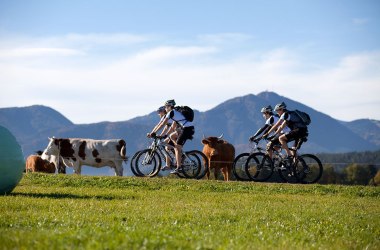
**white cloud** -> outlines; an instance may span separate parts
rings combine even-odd
[[[160,61],[164,61],[169,59],[173,59],[187,57],[200,56],[216,52],[216,48],[208,47],[191,46],[187,47],[171,47],[165,46],[167,47],[159,47],[147,50],[139,53],[128,60],[129,61],[133,61],[133,63],[138,62],[150,64],[150,63]]]
[[[85,53],[81,51],[73,49],[63,48],[46,48],[40,47],[42,48],[19,48],[4,50],[0,50],[0,58],[7,57],[37,57],[56,56],[73,56],[84,55]]]
[[[116,33],[108,34],[104,33],[84,34],[75,34],[73,33],[63,37],[65,43],[87,44],[108,45],[106,46],[113,45],[127,45],[147,42],[153,38],[152,36],[144,36],[136,35],[125,33]]]
[[[175,98],[177,103],[191,106],[198,110],[205,111],[228,99],[238,96],[270,90],[303,103],[339,119],[348,120],[367,117],[380,119],[378,108],[380,101],[378,94],[380,90],[380,51],[349,55],[341,59],[338,64],[328,68],[323,65],[308,67],[308,58],[288,49],[280,48],[269,51],[247,51],[246,55],[237,55],[229,60],[219,58],[223,51],[223,47],[207,45],[167,46],[146,47],[117,60],[108,58],[101,66],[95,61],[87,61],[88,65],[83,65],[77,62],[81,55],[80,51],[65,51],[68,56],[62,65],[56,57],[54,69],[50,67],[51,60],[49,56],[55,51],[42,51],[34,53],[45,59],[41,64],[31,66],[25,63],[23,58],[11,62],[0,62],[0,106],[4,107],[43,104],[55,108],[77,123],[95,122],[105,120],[120,121],[151,112],[165,100]],[[89,57],[101,60],[101,56],[90,54]]]
[[[199,35],[198,38],[200,41],[214,44],[227,43],[239,43],[248,41],[254,38],[250,35],[239,33],[220,33],[218,34],[207,34]]]

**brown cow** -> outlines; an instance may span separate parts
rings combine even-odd
[[[55,173],[55,172],[56,169],[54,163],[51,163],[47,160],[42,159],[40,156],[36,155],[31,155],[27,158],[26,163],[26,173],[29,172],[36,172]]]
[[[235,150],[234,146],[226,141],[221,139],[222,135],[219,137],[207,137],[202,140],[202,144],[204,144],[203,152],[207,157],[209,161],[209,168],[207,173],[206,173],[208,180],[210,176],[210,171],[209,169],[214,168],[214,175],[216,180],[221,168],[225,181],[229,181],[232,167],[235,156]]]

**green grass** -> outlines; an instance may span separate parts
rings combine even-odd
[[[364,186],[266,184],[256,183],[187,180],[166,178],[100,177],[61,175],[27,174],[9,196],[0,196],[0,249],[274,249],[380,249],[380,188]]]

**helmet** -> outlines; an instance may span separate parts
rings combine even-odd
[[[283,101],[282,103],[277,104],[275,107],[275,111],[279,110],[280,109],[286,109],[287,106],[286,105]]]
[[[175,100],[173,99],[171,100],[167,100],[164,105],[167,106],[175,106],[176,104]]]
[[[267,105],[269,106],[264,107],[261,109],[261,113],[271,113],[273,109],[272,109],[271,105]]]
[[[165,106],[162,106],[157,109],[157,113],[164,112],[165,112]]]

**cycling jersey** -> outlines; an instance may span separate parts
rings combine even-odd
[[[266,120],[266,121],[264,126],[257,131],[253,136],[253,137],[257,137],[259,135],[264,132],[264,134],[268,132],[273,125],[279,120],[278,116],[272,115]]]
[[[306,128],[306,126],[301,122],[300,121],[298,117],[295,117],[295,115],[292,115],[287,111],[281,115],[280,119],[285,120],[286,122],[287,127],[289,127],[291,131],[297,128]]]
[[[182,127],[188,127],[193,126],[193,122],[188,121],[180,112],[174,109],[167,113],[165,117],[170,119],[176,122]]]

